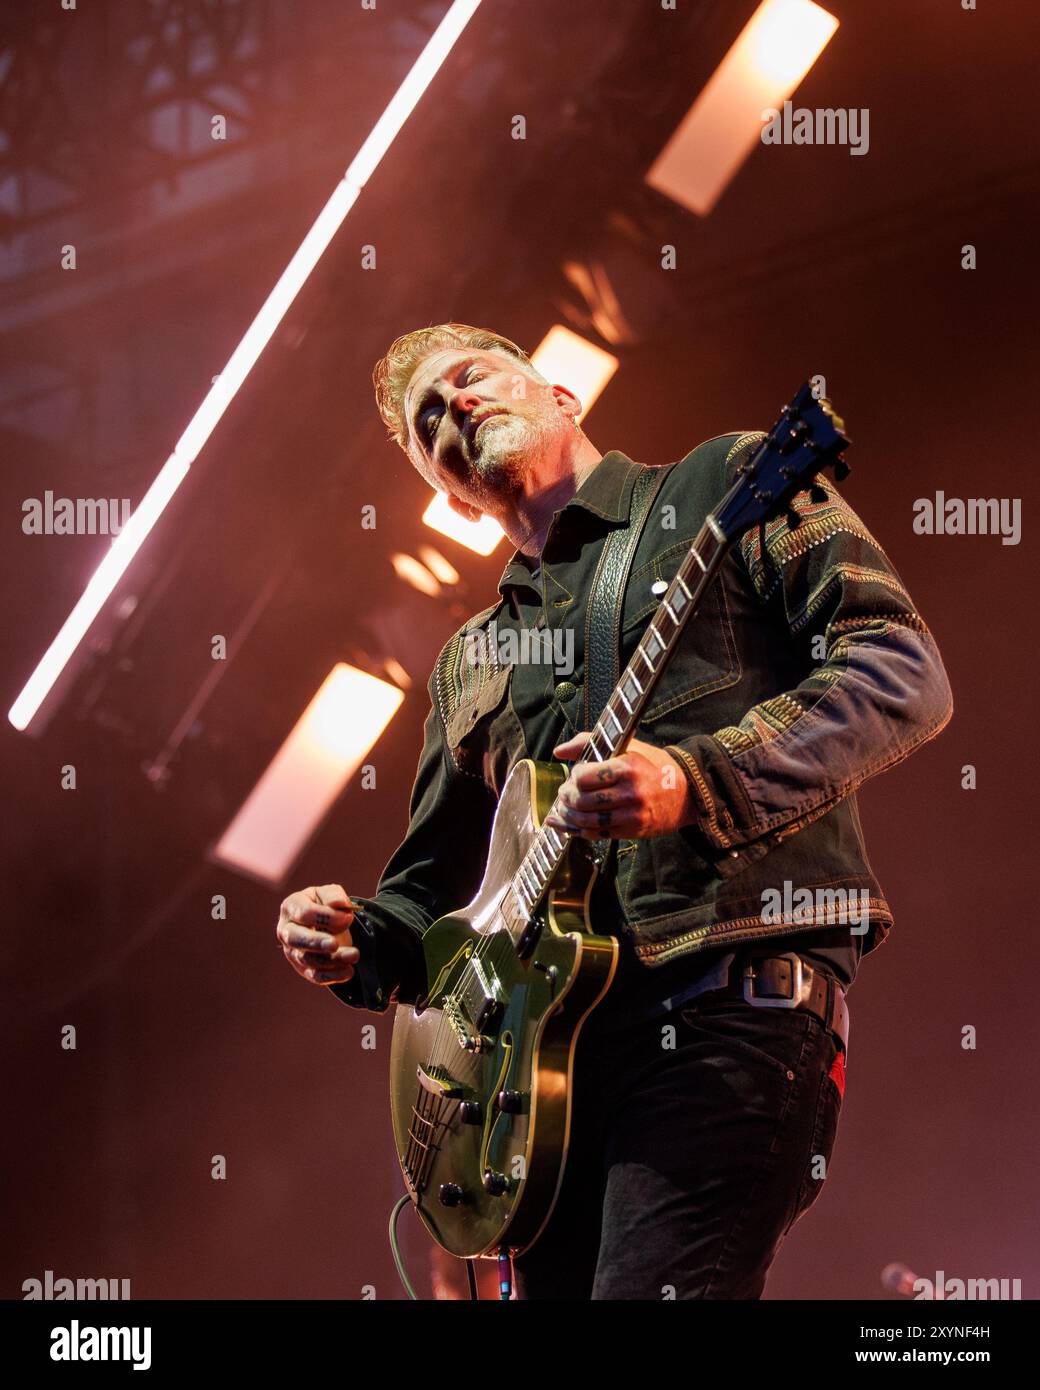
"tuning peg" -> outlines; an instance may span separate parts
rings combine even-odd
[[[847,477],[851,470],[849,465],[842,458],[838,458],[834,463],[833,468],[833,476],[838,483],[843,482]]]
[[[793,530],[798,528],[802,520],[801,516],[793,506],[787,509],[786,518],[789,530]]]
[[[825,488],[817,482],[812,485],[810,489],[810,498],[813,503],[822,503],[828,500],[828,494]]]

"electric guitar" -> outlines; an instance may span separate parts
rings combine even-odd
[[[543,825],[569,770],[564,765],[524,759],[511,768],[496,809],[484,879],[471,904],[436,921],[423,935],[427,988],[413,1006],[397,1005],[391,1048],[391,1097],[394,1138],[408,1193],[431,1237],[456,1257],[520,1255],[536,1241],[552,1214],[562,1180],[569,1142],[572,1062],[581,1026],[611,985],[618,959],[618,940],[592,931],[587,904],[597,869],[589,841]],[[682,633],[731,548],[747,530],[785,511],[796,526],[793,499],[807,487],[822,501],[815,475],[830,465],[838,482],[849,472],[840,455],[849,442],[829,402],[803,385],[753,455],[738,467],[736,481],[706,521],[684,558],[602,712],[580,761],[602,761],[624,751]]]

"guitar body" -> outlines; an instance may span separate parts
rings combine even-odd
[[[517,1255],[533,1244],[550,1217],[563,1177],[569,1139],[573,1056],[582,1023],[609,988],[617,965],[618,941],[590,933],[586,909],[596,870],[587,842],[574,839],[536,916],[540,929],[522,953],[500,910],[503,895],[566,775],[563,766],[523,760],[511,769],[495,814],[484,881],[470,905],[435,922],[424,935],[428,992],[415,1006],[397,1005],[390,1058],[393,1133],[405,1181],[419,1215],[435,1241],[455,1256],[497,1255],[502,1246]]]

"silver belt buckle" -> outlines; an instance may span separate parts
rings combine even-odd
[[[786,959],[792,963],[793,979],[793,992],[791,998],[760,998],[754,994],[753,987],[755,978],[754,963],[749,961],[744,967],[742,983],[742,992],[745,1002],[755,1007],[764,1007],[793,1009],[799,1007],[809,995],[813,973],[811,967],[805,966],[800,956],[794,952],[779,952],[768,959]]]

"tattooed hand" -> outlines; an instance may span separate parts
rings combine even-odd
[[[666,751],[634,738],[623,755],[600,762],[590,761],[573,768],[557,797],[558,814],[547,816],[546,824],[593,840],[605,838],[636,839],[671,833],[696,819],[688,780],[681,766]],[[591,737],[585,731],[553,749],[553,756],[565,762],[577,758]]]
[[[276,933],[286,959],[302,977],[315,984],[345,983],[352,978],[360,953],[353,945],[349,928],[354,916],[352,902],[340,885],[327,885],[319,888],[311,887],[291,895],[282,903]]]

